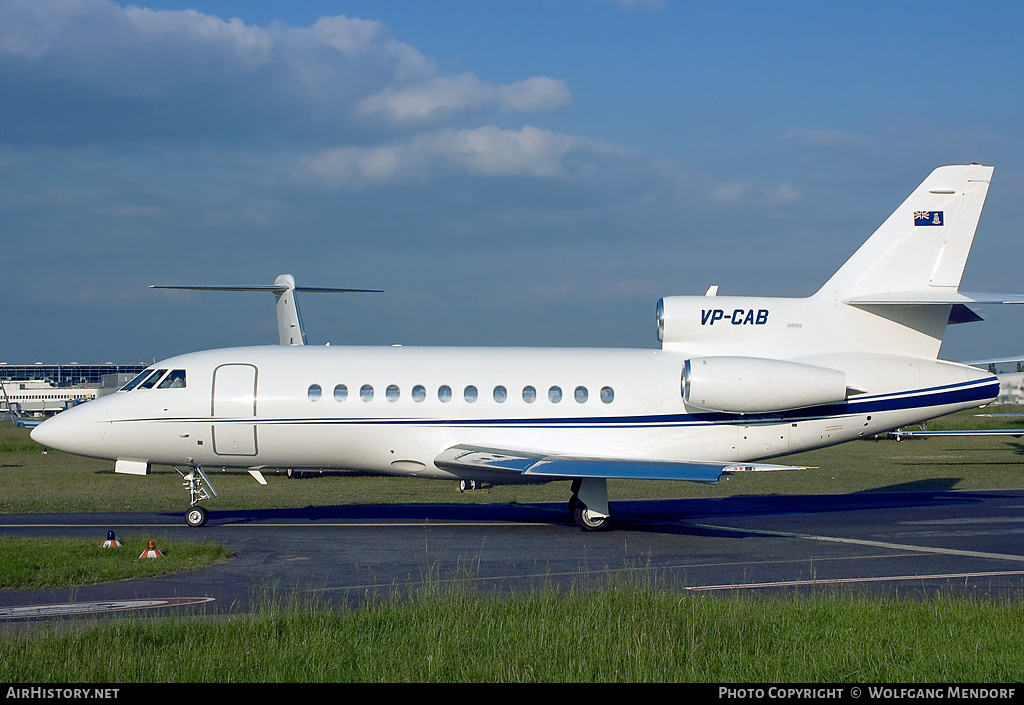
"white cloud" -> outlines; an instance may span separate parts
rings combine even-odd
[[[566,105],[570,94],[562,80],[538,76],[506,84],[491,83],[474,75],[440,76],[434,63],[411,46],[395,39],[381,22],[343,16],[325,17],[308,27],[249,25],[238,19],[226,20],[193,10],[170,11],[118,6],[107,0],[10,0],[0,5],[0,95],[5,95],[5,128],[0,140],[90,144],[142,139],[187,142],[282,139],[341,144],[363,143],[389,130],[404,130],[423,124],[435,129],[449,120],[490,110],[519,114]],[[68,121],[70,113],[83,117]]]
[[[731,207],[750,207],[767,208],[796,204],[802,199],[802,192],[787,182],[777,186],[770,186],[757,179],[750,180],[734,181],[722,184],[713,189],[711,196],[714,203],[720,206]]]
[[[215,47],[250,68],[263,64],[270,58],[273,47],[273,41],[269,33],[259,28],[246,25],[236,17],[226,21],[194,10],[174,11],[159,11],[132,6],[124,9],[124,15],[139,40],[147,43],[160,42],[172,43],[182,47],[201,46]]]
[[[435,172],[492,177],[525,176],[545,178],[585,176],[590,173],[596,160],[625,154],[620,150],[607,144],[528,126],[518,130],[507,130],[487,126],[465,130],[444,130],[423,134],[404,144],[373,148],[346,147],[326,150],[297,161],[297,173],[334,187],[359,187],[418,177]]]
[[[380,115],[396,123],[412,123],[449,119],[461,114],[480,112],[491,107],[510,113],[518,113],[557,108],[569,103],[569,92],[564,82],[545,77],[535,77],[513,84],[497,85],[485,83],[471,73],[452,77],[434,77],[413,85],[387,89],[362,101],[358,111],[367,116]]]

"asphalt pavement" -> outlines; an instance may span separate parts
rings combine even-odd
[[[1024,587],[1024,490],[988,491],[881,492],[811,496],[769,496],[612,502],[616,528],[602,533],[581,532],[572,522],[564,504],[429,504],[347,505],[254,511],[219,511],[211,504],[211,521],[200,530],[185,526],[182,513],[120,514],[37,514],[0,516],[0,536],[93,536],[100,544],[111,529],[120,536],[193,537],[222,542],[235,553],[229,561],[188,573],[55,590],[0,591],[0,621],[19,622],[96,612],[232,614],[257,610],[280,598],[350,603],[414,590],[423,585],[471,584],[478,589],[508,594],[548,586],[588,590],[629,579],[688,592],[727,594],[741,592],[788,594],[831,591],[864,592],[911,597],[941,594],[1017,598]]]

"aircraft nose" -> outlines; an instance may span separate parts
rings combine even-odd
[[[47,447],[75,454],[96,457],[107,457],[106,420],[102,401],[97,400],[66,410],[44,421],[33,429],[30,433],[31,438],[38,443]]]
[[[36,442],[42,445],[52,448],[57,448],[59,440],[62,434],[57,428],[61,425],[57,420],[59,415],[50,418],[44,421],[30,431],[30,437]]]

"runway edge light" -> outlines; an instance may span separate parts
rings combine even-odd
[[[112,531],[108,531],[106,540],[102,543],[101,547],[106,548],[112,548],[116,547],[118,548],[122,546],[121,542],[116,539],[115,532],[111,530]]]
[[[147,547],[139,557],[142,558],[158,558],[163,557],[163,554],[156,548],[154,539],[149,539],[147,543]]]

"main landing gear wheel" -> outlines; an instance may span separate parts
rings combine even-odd
[[[202,527],[207,523],[209,516],[209,512],[204,507],[198,506],[192,506],[186,514],[186,521],[190,527]]]
[[[583,531],[606,531],[611,525],[611,512],[608,507],[606,479],[602,478],[581,478],[573,481],[571,488],[571,494],[568,504],[568,510],[578,527]],[[595,507],[600,507],[601,511],[594,511],[588,507],[588,502]]]
[[[605,531],[611,526],[611,517],[593,513],[581,502],[577,500],[573,503],[571,501],[573,517],[578,527],[583,531]]]

